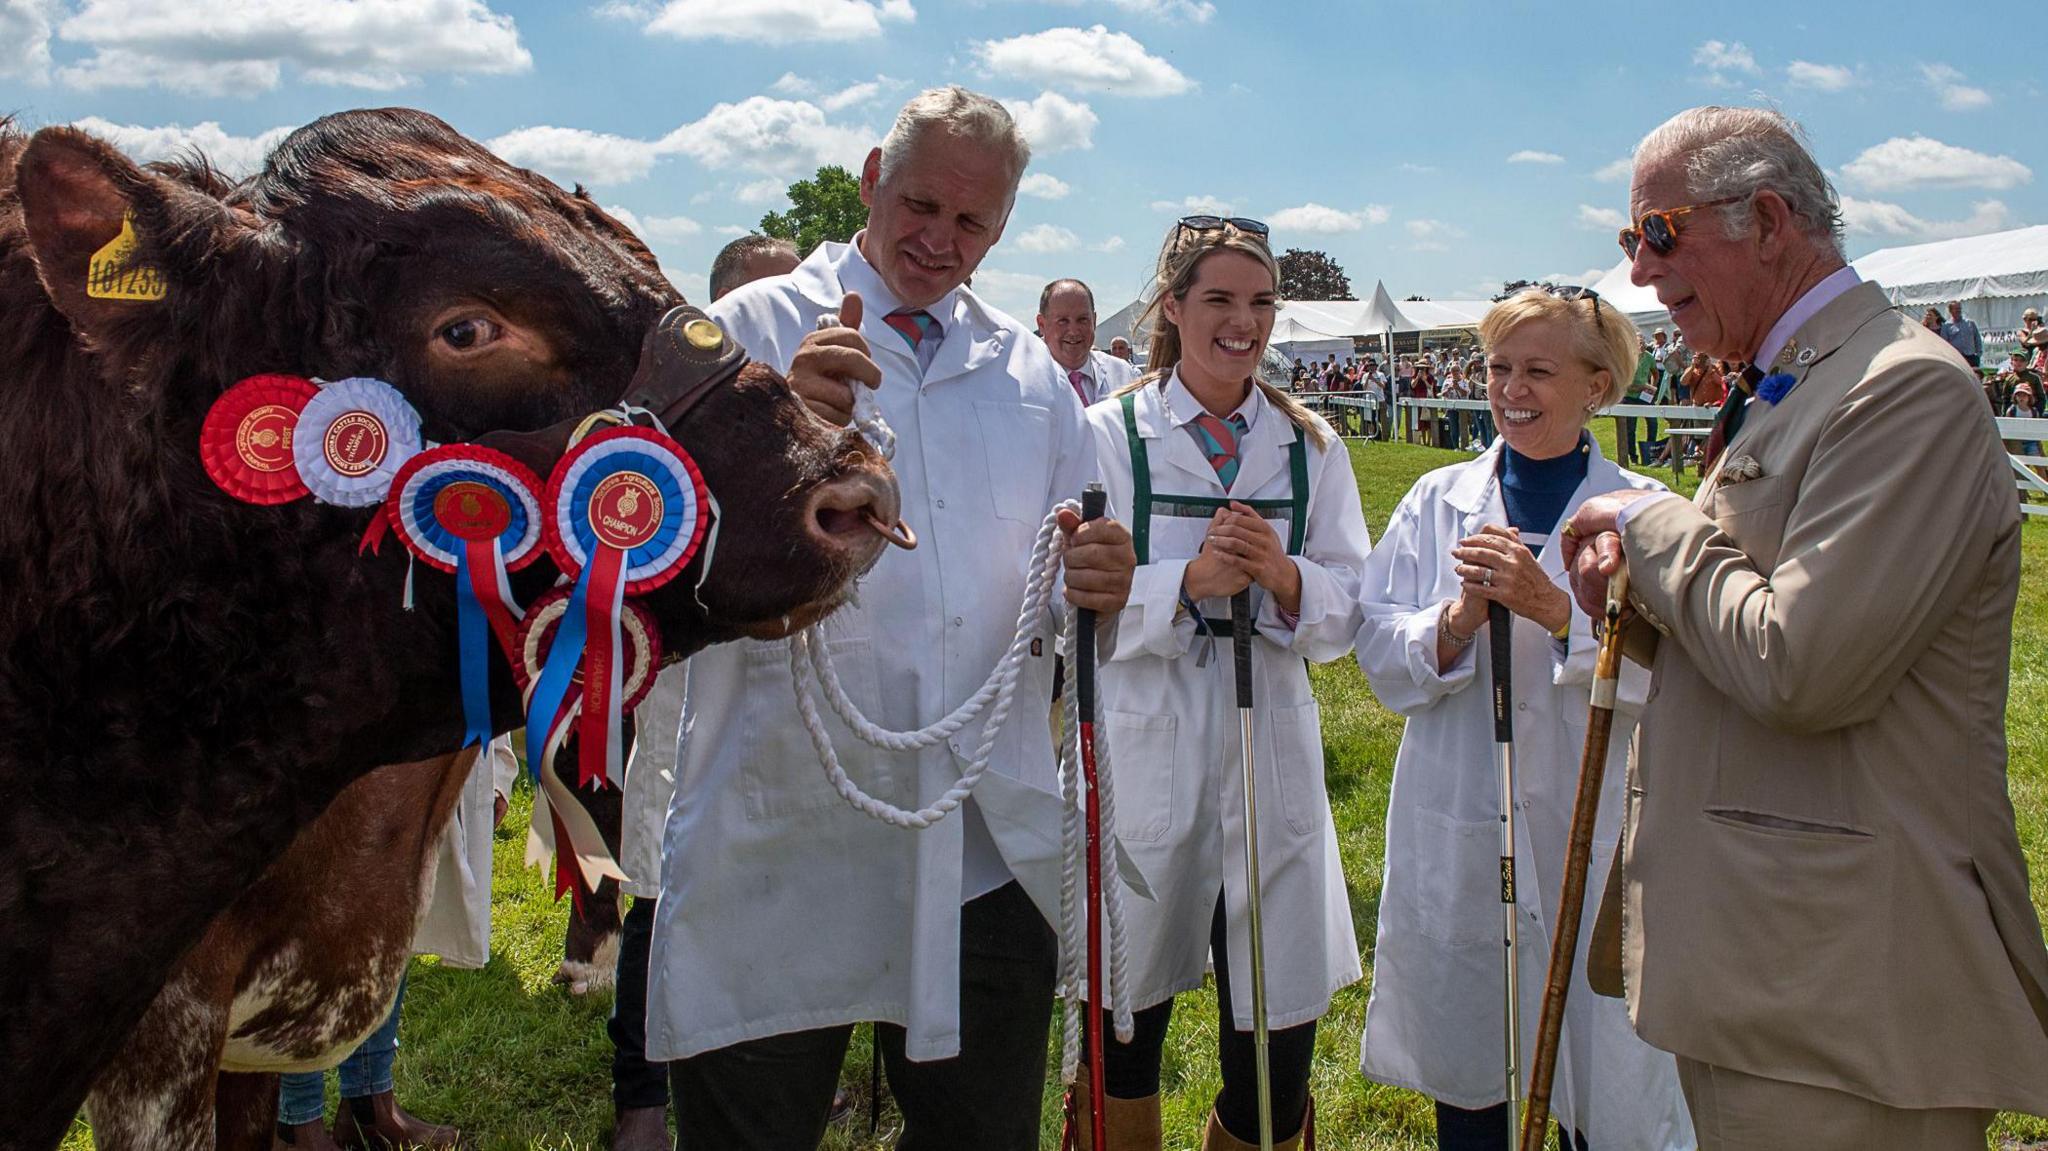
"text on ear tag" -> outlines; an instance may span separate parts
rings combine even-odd
[[[87,293],[90,298],[145,301],[162,300],[168,295],[167,285],[161,271],[153,267],[133,265],[130,261],[138,245],[138,239],[133,227],[132,215],[124,215],[122,229],[116,236],[92,255],[88,264]]]

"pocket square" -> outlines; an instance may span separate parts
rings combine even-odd
[[[1744,454],[1733,457],[1724,466],[1720,474],[1719,481],[1723,486],[1751,481],[1764,475],[1761,464],[1752,456]]]

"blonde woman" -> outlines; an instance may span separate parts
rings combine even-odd
[[[1154,898],[1125,900],[1137,1034],[1130,1045],[1109,1041],[1104,1064],[1109,1147],[1155,1151],[1161,1146],[1159,1083],[1162,1050],[1175,994],[1200,988],[1212,953],[1219,1006],[1222,1083],[1201,1146],[1213,1151],[1255,1146],[1258,1137],[1244,847],[1242,771],[1229,624],[1229,598],[1249,586],[1252,598],[1256,789],[1275,1147],[1299,1148],[1309,1120],[1308,1078],[1315,1028],[1334,991],[1360,978],[1360,966],[1324,781],[1319,720],[1304,662],[1338,659],[1350,650],[1358,625],[1357,578],[1370,546],[1348,453],[1324,421],[1254,375],[1275,320],[1279,275],[1263,223],[1193,215],[1176,224],[1158,256],[1155,299],[1141,325],[1151,331],[1149,374],[1087,411],[1113,513],[1131,525],[1140,563],[1102,678],[1102,725],[1114,754],[1118,834],[1153,889]]]
[[[1532,1053],[1586,721],[1595,649],[1590,620],[1573,603],[1552,534],[1589,495],[1658,485],[1605,459],[1585,425],[1633,380],[1640,342],[1628,320],[1585,289],[1529,289],[1496,306],[1482,322],[1489,406],[1500,436],[1484,455],[1425,475],[1398,506],[1363,575],[1358,659],[1381,703],[1408,717],[1393,776],[1372,990],[1362,1042],[1362,1068],[1369,1078],[1419,1091],[1436,1099],[1440,1148],[1496,1150],[1507,1145],[1501,904],[1499,899],[1500,789],[1494,765],[1486,629],[1490,602],[1512,612],[1521,1051]],[[1672,1058],[1634,1037],[1621,1000],[1597,997],[1586,987],[1582,957],[1569,995],[1552,1103],[1567,1148],[1678,1149],[1695,1145]],[[1594,845],[1593,875],[1605,875],[1615,849],[1629,731],[1646,698],[1649,674],[1631,663],[1624,675]]]

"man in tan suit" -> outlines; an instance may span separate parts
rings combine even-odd
[[[1631,190],[1633,282],[1654,287],[1693,349],[1765,367],[1754,400],[1735,392],[1720,418],[1725,449],[1694,500],[1628,490],[1587,501],[1565,532],[1576,595],[1596,613],[1612,569],[1625,556],[1631,579],[1630,652],[1655,674],[1631,772],[1619,877],[1611,879],[1591,962],[1619,962],[1635,1027],[1646,1041],[1675,1054],[1703,1149],[1981,1148],[1995,1108],[2048,1113],[2048,963],[2007,796],[2005,716],[2012,617],[2020,573],[2020,516],[2002,448],[1968,369],[1941,338],[1891,310],[1881,290],[1844,265],[1837,197],[1787,119],[1762,109],[1696,108],[1671,119],[1639,145]]]

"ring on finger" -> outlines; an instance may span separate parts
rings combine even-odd
[[[1490,568],[1484,568],[1481,581],[1485,586],[1492,586],[1494,571]]]

